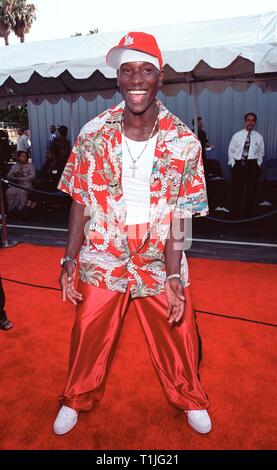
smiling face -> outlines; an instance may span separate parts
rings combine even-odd
[[[126,105],[133,114],[142,114],[152,106],[155,101],[157,93],[163,82],[163,71],[158,70],[153,64],[146,62],[130,62],[121,65],[118,74],[118,83],[123,97],[126,103]]]

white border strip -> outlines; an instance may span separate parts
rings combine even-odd
[[[223,240],[206,239],[196,238],[188,239],[188,241],[190,241],[204,243],[227,244],[232,245],[253,246],[262,247],[277,248],[277,244],[264,243],[246,242],[239,241]],[[14,225],[7,225],[8,228],[10,228],[36,230],[41,230],[59,232],[68,232],[68,230],[66,229],[57,228],[41,227],[34,226]]]

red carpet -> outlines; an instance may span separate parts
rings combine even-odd
[[[74,315],[74,308],[61,302],[59,292],[14,284],[3,281],[7,299],[6,307],[10,318],[14,323],[14,329],[9,332],[0,331],[0,367],[1,373],[0,404],[0,449],[7,449],[190,449],[276,449],[276,370],[276,329],[272,327],[201,314],[197,316],[203,344],[204,354],[201,370],[201,378],[212,405],[210,409],[214,427],[210,435],[204,436],[198,435],[188,426],[182,413],[169,406],[164,396],[151,363],[144,337],[134,312],[130,311],[126,319],[119,346],[108,379],[104,398],[93,412],[81,415],[77,427],[68,435],[59,437],[52,434],[52,423],[58,409],[57,397],[62,390],[66,374],[70,333]],[[276,294],[277,266],[259,264],[196,259],[189,259],[194,303],[196,309],[272,323],[276,323]],[[3,277],[47,286],[58,287],[57,279],[59,270],[58,261],[63,253],[63,249],[23,245],[0,252],[1,272]]]

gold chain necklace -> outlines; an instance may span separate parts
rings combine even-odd
[[[149,142],[153,135],[157,124],[159,120],[159,115],[158,115],[153,127],[153,128],[148,139],[145,144],[144,148],[143,149],[140,153],[136,159],[134,159],[132,155],[128,144],[127,139],[125,132],[123,120],[123,116],[122,119],[122,134],[124,138],[128,152],[132,161],[132,166],[131,164],[130,168],[132,171],[132,178],[135,178],[136,176],[136,170],[138,170],[138,168],[136,165],[137,162],[141,157],[145,151],[147,147]]]

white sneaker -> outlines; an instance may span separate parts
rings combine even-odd
[[[257,205],[261,206],[270,207],[273,205],[268,201],[265,200],[261,202]]]
[[[227,208],[223,207],[219,207],[218,205],[218,207],[213,210],[216,211],[220,211],[228,213],[230,212]]]
[[[184,411],[187,415],[189,425],[195,430],[200,433],[203,434],[209,433],[211,430],[212,426],[210,417],[206,409],[204,410],[196,410]]]
[[[73,409],[66,406],[62,406],[57,416],[53,426],[54,433],[58,435],[62,435],[68,433],[77,423],[78,418],[78,414],[77,411],[73,410]]]

